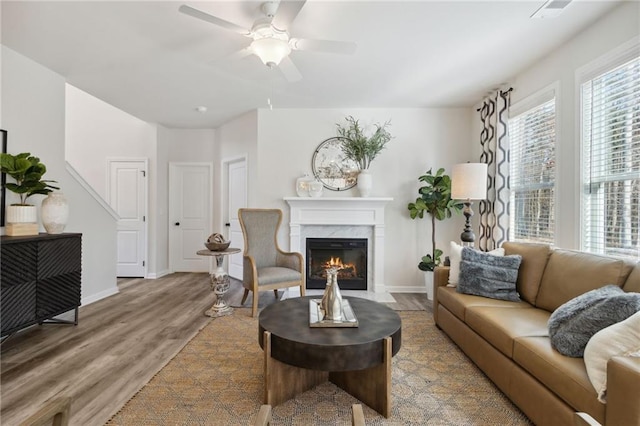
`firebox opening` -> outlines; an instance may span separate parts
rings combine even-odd
[[[306,284],[306,289],[324,289],[326,284],[326,269],[333,267],[338,268],[338,283],[341,289],[350,290],[367,290],[367,239],[327,238],[306,238],[306,269],[307,273]]]

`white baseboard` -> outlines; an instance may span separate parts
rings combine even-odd
[[[113,295],[119,293],[119,290],[117,286],[112,287],[112,288],[102,291],[98,293],[81,299],[81,305],[85,306],[98,301],[105,298]]]
[[[427,293],[427,289],[424,285],[412,286],[391,286],[387,285],[386,288],[387,292],[392,293]]]
[[[172,273],[168,270],[164,270],[156,273],[148,273],[146,277],[148,279],[156,279],[161,278]]]

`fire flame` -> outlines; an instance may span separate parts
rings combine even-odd
[[[350,269],[352,270],[354,275],[357,274],[356,267],[357,266],[353,263],[343,263],[343,261],[338,257],[331,257],[329,261],[325,262],[324,267],[327,268],[335,268],[339,270],[344,269]]]

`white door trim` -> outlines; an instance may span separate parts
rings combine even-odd
[[[213,213],[213,178],[214,166],[212,162],[173,162],[169,161],[168,188],[167,187],[168,194],[168,239],[169,269],[170,273],[174,273],[175,271],[172,247],[175,245],[172,229],[173,224],[172,209],[171,191],[172,179],[175,179],[175,167],[186,167],[190,166],[205,167],[209,168],[209,176],[210,178],[209,185],[212,192],[209,198],[208,213],[209,220],[208,225],[208,233],[211,234]],[[211,267],[212,263],[210,262],[209,270],[212,271]],[[203,242],[203,249],[204,247],[204,240]]]
[[[144,162],[145,175],[144,186],[145,190],[144,205],[144,215],[146,219],[144,222],[144,228],[145,232],[143,245],[144,249],[143,258],[144,256],[144,278],[147,278],[148,274],[149,261],[148,256],[149,248],[148,250],[149,236],[149,217],[148,213],[149,195],[149,159],[146,157],[106,157],[106,181],[106,200],[108,205],[111,206],[110,193],[111,195],[111,180],[110,171],[112,162]]]
[[[230,199],[229,169],[232,164],[243,162],[245,169],[244,203],[243,207],[248,207],[248,169],[248,154],[243,154],[235,156],[223,158],[222,165],[220,173],[222,185],[221,222],[222,229],[226,229],[228,237],[231,237],[231,227],[226,227],[226,223],[232,223],[229,215]],[[239,262],[243,254],[241,253],[236,255],[230,256],[226,259],[227,263],[227,270],[232,277],[237,278],[241,278],[242,274],[242,270],[238,267],[232,266],[232,261]],[[235,247],[244,248],[244,241],[241,241],[239,245],[238,242],[233,243]]]

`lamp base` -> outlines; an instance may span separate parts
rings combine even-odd
[[[463,246],[474,246],[475,236],[472,230],[471,223],[471,218],[473,215],[473,211],[471,207],[472,203],[468,199],[464,204],[463,215],[466,217],[465,226],[460,238]]]

